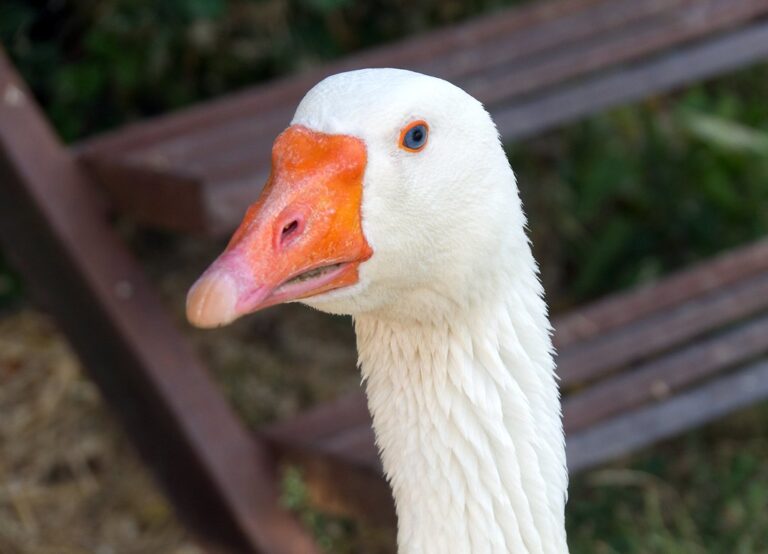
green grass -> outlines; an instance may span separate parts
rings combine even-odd
[[[547,286],[556,305],[570,305],[659,276],[713,254],[764,235],[768,228],[768,104],[764,100],[768,94],[767,66],[758,66],[681,92],[653,99],[588,119],[547,136],[510,148],[512,162],[517,172],[530,217],[530,224]]]
[[[572,484],[567,512],[570,542],[573,553],[746,554],[755,554],[768,552],[768,467],[765,463],[768,450],[764,435],[768,411],[763,407],[729,418],[707,428],[655,447],[632,458],[576,478]]]

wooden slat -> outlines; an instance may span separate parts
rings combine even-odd
[[[760,23],[672,53],[597,77],[549,91],[523,101],[513,102],[507,107],[499,106],[491,112],[505,140],[521,140],[541,133],[598,111],[639,100],[655,94],[661,94],[691,83],[709,78],[768,58],[768,23]]]
[[[0,49],[0,239],[36,295],[55,316],[111,406],[117,412],[145,459],[151,464],[193,530],[212,543],[235,552],[316,552],[311,540],[295,520],[279,503],[271,454],[264,443],[255,441],[239,422],[208,377],[206,371],[172,323],[142,271],[106,222],[104,206],[93,184],[58,141],[9,62]]]
[[[768,353],[768,316],[763,316],[709,339],[692,343],[679,350],[646,363],[638,367],[596,384],[582,391],[571,394],[564,400],[563,409],[566,432],[571,433],[582,430],[610,417],[635,408],[649,402],[665,399],[694,384],[738,364],[743,364]]]
[[[274,440],[278,441],[283,437],[291,436],[291,443],[309,446],[321,443],[327,438],[335,436],[361,424],[370,426],[370,419],[365,396],[361,391],[357,390],[341,397],[334,401],[324,403],[288,420],[280,421],[267,426],[262,430],[265,434]]]
[[[579,308],[555,318],[553,324],[555,328],[554,341],[556,347],[563,349],[578,341],[584,341],[623,325],[680,304],[761,273],[768,273],[768,239],[763,239],[754,243],[731,250],[666,277],[662,280],[603,298],[589,305]]]
[[[413,69],[451,80],[470,79],[480,73],[525,59],[543,58],[554,51],[577,47],[588,39],[625,29],[631,25],[656,17],[681,5],[693,5],[697,0],[611,0],[591,3],[574,8],[574,2],[559,2],[550,4],[572,7],[570,11],[560,13],[555,17],[539,21],[534,25],[510,25],[517,20],[515,10],[508,10],[506,20],[497,23],[497,32],[481,40],[465,41],[461,45],[419,64]],[[452,29],[457,33],[462,29],[458,26]]]
[[[566,439],[569,471],[574,474],[629,453],[664,439],[713,421],[739,409],[745,408],[768,398],[768,362],[760,361],[742,368],[730,375],[718,378],[704,385],[673,396],[656,404],[625,412],[614,418],[580,431],[568,431]],[[354,452],[338,452],[336,459],[342,464],[346,463],[348,454],[354,456]],[[380,470],[380,465],[375,460],[367,460],[366,465],[373,471]],[[349,467],[361,467],[356,462]],[[372,433],[368,440],[372,441]]]
[[[454,79],[473,74],[488,66],[531,56],[553,48],[568,51],[571,43],[589,37],[600,36],[623,25],[684,6],[707,6],[714,0],[661,0],[583,0],[577,1],[540,3],[492,14],[358,54],[296,76],[284,78],[190,108],[156,120],[131,126],[102,136],[83,145],[85,150],[98,150],[100,155],[121,155],[151,144],[170,144],[177,137],[205,137],[210,130],[224,129],[245,119],[254,127],[277,108],[292,109],[307,89],[326,75],[360,67],[403,66]],[[734,0],[729,18],[744,17],[744,4],[752,4],[756,0]],[[705,24],[712,26],[728,24],[714,21]]]
[[[659,404],[628,413],[579,433],[568,436],[566,441],[569,472],[573,474],[593,467],[608,460],[624,455],[661,440],[712,421],[768,398],[768,362],[761,361],[744,368],[733,374],[720,378],[698,388],[679,395]]]
[[[644,360],[705,333],[717,330],[721,326],[752,316],[768,308],[768,274],[761,274],[750,279],[711,293],[631,324],[562,350],[557,357],[558,368],[563,384],[568,385],[590,381],[628,365]]]
[[[700,38],[715,34],[766,12],[768,8],[765,0],[699,0],[693,3],[685,3],[654,18],[640,21],[634,25],[618,28],[608,33],[599,33],[577,44],[566,44],[552,52],[506,64],[468,80],[459,79],[460,85],[491,108],[500,103],[513,101],[522,95],[540,93],[547,88],[593,72],[613,68]]]

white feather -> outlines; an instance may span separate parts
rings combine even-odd
[[[516,182],[491,119],[479,102],[446,81],[402,70],[374,69],[334,75],[314,87],[299,105],[293,122],[323,132],[353,135],[365,141],[368,156],[362,203],[363,230],[375,254],[361,266],[359,283],[305,301],[321,310],[354,315],[360,363],[383,465],[393,489],[399,521],[398,542],[401,553],[466,553],[567,554],[564,515],[567,481],[561,414],[546,308],[526,233]],[[419,118],[429,122],[429,142],[422,152],[411,153],[397,147],[400,128]]]

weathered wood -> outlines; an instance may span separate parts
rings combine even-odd
[[[670,308],[664,311],[564,349],[558,354],[558,366],[562,382],[566,385],[590,381],[631,364],[644,360],[703,334],[756,314],[768,309],[768,274],[761,274],[755,277]]]
[[[535,56],[499,66],[469,79],[459,79],[459,83],[469,92],[485,103],[493,112],[495,106],[527,94],[540,93],[547,88],[596,71],[602,71],[635,61],[649,55],[722,31],[766,12],[767,6],[765,0],[699,0],[692,3],[684,3],[653,18],[642,20],[631,26],[622,27],[610,32],[597,33],[587,39],[574,44],[565,44],[545,55]],[[488,52],[484,57],[499,57]],[[644,6],[645,2],[636,2],[635,6]],[[504,134],[504,124],[499,126]]]
[[[715,420],[735,411],[746,407],[768,398],[768,362],[760,361],[738,371],[732,375],[722,377],[691,391],[683,393],[661,403],[631,412],[567,437],[567,453],[569,472],[574,473],[586,470],[606,461],[629,453],[658,441]]]
[[[688,45],[696,39],[756,20],[768,13],[768,0],[585,0],[507,11],[360,55],[226,99],[132,127],[89,142],[79,148],[84,161],[115,198],[119,206],[148,223],[175,229],[225,233],[234,227],[249,203],[256,199],[268,171],[271,140],[288,124],[299,99],[312,85],[327,74],[358,67],[403,66],[451,78],[487,103],[505,139],[528,136],[603,108],[658,92],[768,56],[764,34],[758,29],[731,32],[706,44],[694,43],[687,51],[655,57],[674,46]],[[172,211],[152,193],[158,188],[164,196],[184,191],[186,200]],[[162,214],[173,211],[173,219]],[[628,62],[638,66],[625,69]]]
[[[584,341],[628,323],[675,306],[740,281],[768,271],[768,240],[762,239],[754,243],[730,250],[668,276],[661,280],[605,297],[588,305],[555,317],[553,323],[555,329],[554,342],[557,348],[563,349],[578,341]]]
[[[579,431],[568,430],[566,440],[569,472],[573,475],[620,456],[628,454],[661,440],[707,423],[768,398],[768,362],[760,361],[699,387],[673,396],[658,403],[630,411],[621,411],[620,415]],[[387,499],[379,463],[373,459],[349,461],[358,455],[357,445],[353,445],[349,450],[337,452],[321,461],[326,454],[314,447],[294,457],[291,461],[304,469],[311,489],[317,487],[319,492],[314,493],[313,500],[320,506],[345,515],[356,514],[384,523],[391,515],[391,499]],[[367,442],[372,443],[372,433],[369,426],[360,425],[358,433],[362,436],[368,434]],[[369,491],[378,502],[373,506],[362,491]],[[336,486],[329,484],[339,484],[348,473],[352,482]],[[290,436],[283,436],[281,440],[290,441]],[[569,415],[564,422],[569,428]],[[362,470],[366,465],[368,472]]]
[[[512,10],[446,29],[442,29],[354,56],[302,74],[255,87],[249,92],[234,95],[205,104],[205,109],[193,108],[101,136],[80,146],[88,159],[94,156],[119,158],[135,165],[148,164],[160,169],[172,166],[185,169],[198,167],[210,159],[209,170],[220,166],[231,167],[251,158],[265,138],[270,144],[276,133],[285,126],[302,95],[315,83],[329,74],[360,67],[395,66],[411,67],[433,74],[454,77],[475,71],[488,55],[475,56],[467,63],[468,55],[478,50],[478,45],[489,43],[489,50],[518,58],[555,46],[561,49],[570,41],[604,31],[633,18],[667,9],[683,0],[654,0],[638,6],[634,0],[588,1],[552,4],[544,10],[538,5],[518,11]],[[151,144],[151,155],[146,157],[141,154]],[[263,156],[259,164],[269,159]]]
[[[441,62],[457,68],[459,64],[451,64],[455,53],[466,59],[473,54],[471,62],[466,63],[470,75],[459,74],[443,75],[429,64],[416,68],[428,73],[449,77],[478,98],[493,112],[498,101],[508,103],[517,98],[595,71],[608,69],[660,50],[672,44],[680,44],[698,37],[718,31],[768,10],[764,0],[713,0],[652,2],[649,6],[665,5],[664,16],[643,20],[649,3],[622,0],[617,4],[625,9],[617,14],[614,1],[599,7],[612,9],[609,14],[580,14],[583,18],[594,17],[590,28],[583,23],[585,32],[589,29],[588,39],[570,43],[560,20],[560,33],[550,33],[548,28],[520,29],[522,37],[515,34],[502,36],[487,46],[473,45],[458,52],[445,53]],[[241,114],[241,118],[223,127],[193,136],[185,135],[151,147],[152,157],[180,161],[177,166],[205,181],[228,182],[263,171],[269,161],[268,152],[273,138],[290,120],[298,99],[266,114]],[[616,25],[631,14],[640,19],[634,26],[613,28],[611,33],[599,32]],[[499,63],[511,57],[506,63],[496,67],[485,65],[482,60],[498,59]],[[544,42],[533,39],[529,34],[548,39]],[[535,48],[537,44],[541,47],[551,46],[541,52]]]
[[[292,443],[308,446],[319,444],[328,437],[332,437],[361,424],[368,425],[370,420],[365,397],[361,391],[357,390],[332,401],[324,403],[290,419],[276,422],[264,427],[263,432],[273,439],[279,441],[281,437],[290,436]]]
[[[518,25],[518,14],[513,10],[494,16],[495,33],[484,35],[481,40],[465,41],[439,56],[416,65],[414,69],[452,80],[463,78],[467,79],[502,65],[525,59],[547,58],[553,52],[580,46],[583,41],[620,30],[658,16],[681,5],[691,5],[698,0],[646,0],[642,2],[635,0],[603,0],[586,5],[574,6],[575,2],[550,2],[551,6],[571,7],[569,11],[562,10],[554,17],[538,20],[534,24]],[[462,26],[455,26],[452,31],[459,32]],[[487,21],[486,25],[490,26],[492,21]]]
[[[240,552],[315,552],[311,540],[290,514],[280,507],[271,454],[266,445],[253,439],[220,396],[196,356],[173,325],[143,273],[107,224],[105,206],[92,183],[56,138],[11,65],[0,50],[0,239],[34,293],[57,319],[109,403],[194,530],[213,545]]]
[[[582,82],[543,92],[526,100],[513,102],[507,107],[499,106],[492,112],[505,140],[518,140],[530,137],[593,113],[661,93],[766,59],[768,55],[768,23],[757,23],[748,27],[645,62],[639,62],[633,66],[590,78]]]
[[[563,405],[564,419],[567,433],[579,431],[611,416],[633,409],[646,403],[666,399],[687,387],[737,364],[743,364],[768,353],[768,315],[755,320],[745,323],[712,338],[692,343],[679,350],[652,360],[633,369],[622,372],[615,377],[599,382],[585,390],[573,393],[566,398]]]

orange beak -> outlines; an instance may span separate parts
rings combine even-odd
[[[224,325],[243,315],[280,303],[310,297],[358,282],[358,266],[373,254],[363,234],[361,223],[361,206],[363,179],[366,163],[366,147],[360,139],[350,136],[319,133],[295,124],[285,130],[275,141],[272,153],[272,172],[260,197],[249,209],[225,250],[190,289],[187,299],[187,319],[197,327],[214,327]]]

